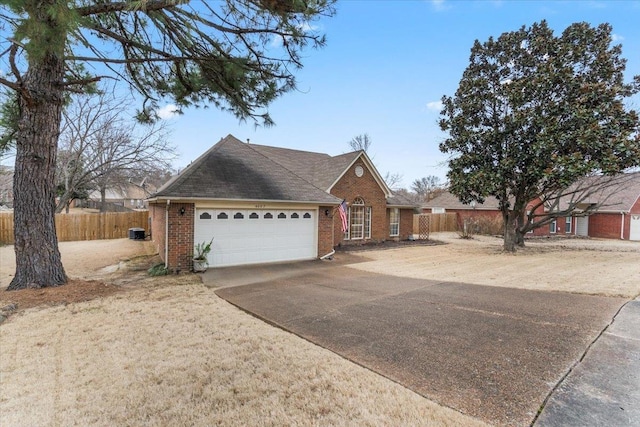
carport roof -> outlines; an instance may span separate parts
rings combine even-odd
[[[267,149],[275,147],[259,147],[242,142],[229,134],[192,163],[178,175],[174,177],[157,191],[151,198],[186,198],[240,200],[264,200],[338,204],[341,200],[309,182],[304,177],[297,174],[307,162],[324,160],[330,156],[317,153],[300,152],[299,158],[304,157],[304,162],[297,168],[294,157],[285,163],[286,155],[279,155],[280,163],[271,158],[273,154]]]

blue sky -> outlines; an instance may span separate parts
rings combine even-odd
[[[407,189],[414,180],[431,174],[446,180],[446,158],[438,151],[438,144],[444,137],[437,124],[439,109],[436,105],[443,95],[453,95],[468,63],[470,49],[475,39],[485,41],[490,37],[545,19],[558,35],[573,22],[585,21],[595,25],[606,22],[612,24],[615,37],[623,46],[623,56],[628,59],[626,81],[640,71],[640,1],[461,1],[343,0],[338,2],[336,16],[315,23],[326,33],[328,41],[325,49],[305,51],[304,69],[297,73],[300,90],[286,94],[271,105],[269,110],[277,126],[255,129],[252,123],[241,124],[231,115],[214,109],[185,111],[184,115],[171,119],[172,138],[181,153],[176,165],[183,167],[220,139],[230,133],[242,140],[250,139],[252,143],[328,153],[334,155],[350,151],[348,141],[357,134],[368,133],[373,143],[369,153],[381,174],[398,173],[403,176],[402,185]],[[640,102],[634,101],[634,108],[640,109]]]
[[[628,60],[626,80],[640,71],[640,0],[564,1],[533,1],[393,0],[338,0],[336,16],[312,23],[327,35],[327,45],[322,50],[305,50],[304,68],[297,73],[298,91],[287,93],[268,108],[277,126],[256,129],[253,123],[240,123],[233,115],[214,109],[186,109],[183,114],[168,120],[172,142],[178,147],[179,157],[174,166],[183,168],[227,134],[258,144],[321,152],[336,155],[349,151],[348,140],[366,132],[374,143],[368,153],[383,176],[388,172],[403,175],[402,186],[408,188],[415,179],[434,174],[445,182],[447,169],[445,156],[438,151],[438,144],[445,138],[437,124],[440,109],[438,103],[443,95],[453,95],[468,63],[470,49],[475,39],[485,42],[488,38],[546,19],[557,35],[573,22],[586,21],[593,25],[607,22],[612,25],[615,38],[623,47],[623,56]],[[632,101],[633,108],[640,109],[640,95]]]

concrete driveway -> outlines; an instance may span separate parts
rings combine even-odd
[[[404,385],[428,398],[493,424],[522,426],[531,423],[546,397],[609,323],[626,299],[432,281],[397,277],[365,272],[332,263],[317,261],[287,265],[219,270],[204,275],[205,284],[229,286],[215,290],[218,295],[233,304],[261,318],[296,334]]]

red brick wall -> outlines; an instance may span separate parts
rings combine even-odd
[[[588,233],[590,237],[606,238],[611,239],[620,239],[621,232],[622,216],[620,213],[597,213],[589,216],[589,226]],[[625,239],[628,239],[628,230],[630,223],[629,215],[625,215]]]
[[[400,209],[400,221],[399,240],[406,240],[409,236],[413,234],[413,221],[414,209]]]
[[[168,258],[168,268],[172,270],[181,271],[187,271],[192,269],[192,259],[194,244],[194,223],[195,207],[193,203],[171,203],[169,207],[168,214],[169,231],[168,238],[169,251]],[[184,207],[184,215],[180,212]]]
[[[366,206],[371,206],[372,210],[371,223],[371,240],[376,241],[381,241],[389,238],[389,225],[387,217],[386,197],[383,191],[375,180],[370,169],[369,169],[364,161],[358,160],[351,167],[336,184],[330,192],[337,197],[346,200],[349,207],[357,197],[363,198]],[[334,215],[334,245],[341,244],[362,244],[370,239],[366,239],[349,241],[344,241],[341,229],[339,214]],[[357,165],[362,166],[365,171],[363,177],[357,177],[354,170]]]
[[[154,245],[162,260],[166,262],[165,257],[165,221],[166,205],[162,204],[149,204],[149,211],[151,226],[151,234]]]
[[[337,208],[333,206],[320,206],[318,213],[318,257],[321,257],[331,252],[334,246],[333,234],[334,220],[334,216],[338,217],[338,213]],[[340,223],[338,218],[337,227],[340,227]],[[325,214],[326,211],[329,215]]]

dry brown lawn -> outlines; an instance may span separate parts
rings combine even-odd
[[[16,302],[19,309],[0,325],[0,419],[2,426],[137,425],[397,425],[465,426],[482,425],[479,421],[429,401],[403,387],[300,338],[266,324],[229,305],[200,283],[199,276],[187,275],[150,278],[135,268],[149,264],[152,247],[148,242],[121,240],[90,242],[65,242],[60,245],[66,270],[75,280],[67,288],[0,293],[0,307]],[[365,261],[350,267],[403,276],[501,286],[630,296],[640,294],[640,243],[581,240],[559,240],[531,242],[525,250],[513,255],[500,252],[500,240],[481,236],[468,242],[450,233],[432,236],[449,244],[362,252]],[[0,247],[0,286],[7,287],[14,269],[13,247]]]
[[[399,385],[298,337],[268,325],[228,304],[202,285],[198,276],[187,275],[150,278],[141,273],[126,270],[129,263],[120,262],[121,270],[103,269],[104,259],[90,263],[83,248],[71,250],[77,244],[61,245],[68,272],[80,272],[80,264],[101,269],[97,275],[85,270],[82,277],[94,276],[99,281],[87,282],[75,279],[68,288],[11,292],[0,294],[0,306],[10,302],[34,305],[27,309],[21,308],[0,326],[0,418],[2,426],[135,425],[173,426],[178,425],[390,425],[475,426],[482,422],[430,401]],[[104,255],[117,262],[135,255],[124,251]],[[80,299],[93,290],[98,297],[90,301]]]
[[[431,238],[447,243],[447,245],[419,246],[379,251],[370,251],[363,253],[367,261],[350,265],[350,267],[368,271],[405,277],[443,281],[452,281],[483,285],[539,290],[548,290],[612,296],[633,297],[640,294],[640,242],[594,239],[559,238],[553,239],[537,239],[527,242],[525,248],[513,254],[502,252],[502,240],[494,237],[476,236],[471,240],[462,239],[455,233],[433,233]]]

